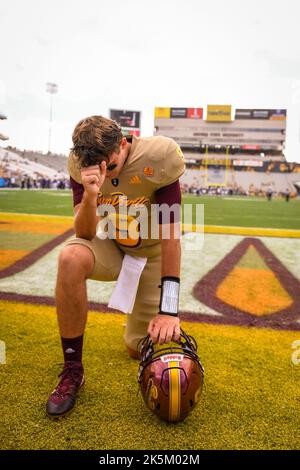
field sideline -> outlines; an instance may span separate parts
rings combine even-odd
[[[200,197],[194,196],[183,196],[183,204],[204,204],[204,221],[205,225],[248,227],[272,228],[285,229],[300,229],[300,199],[291,200],[288,204],[284,199],[275,199],[270,202],[264,199],[259,198],[245,197],[224,198],[213,196]],[[73,215],[71,191],[27,190],[0,190],[0,212],[30,213],[37,214],[62,215]],[[186,223],[195,223],[195,219],[183,221]]]

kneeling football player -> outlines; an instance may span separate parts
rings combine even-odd
[[[154,343],[164,344],[172,340],[180,341],[180,327],[178,315],[178,303],[180,275],[180,209],[181,197],[179,179],[185,168],[183,155],[178,145],[172,139],[160,136],[127,140],[116,122],[101,116],[93,116],[79,121],[73,133],[73,148],[69,157],[68,166],[73,196],[75,219],[74,223],[76,236],[68,241],[59,255],[56,295],[57,314],[64,359],[64,367],[60,375],[60,381],[48,399],[46,409],[50,417],[57,418],[65,415],[73,409],[79,389],[84,384],[84,372],[82,362],[83,339],[87,317],[87,303],[86,280],[113,281],[121,278],[120,272],[124,269],[123,274],[128,277],[128,260],[140,270],[138,277],[131,283],[138,282],[136,288],[132,287],[134,296],[128,317],[124,338],[128,353],[131,357],[139,359],[138,342],[148,333]],[[108,218],[115,230],[115,237],[97,237],[97,228],[100,218],[97,210],[103,206],[113,208]],[[124,200],[129,213],[142,208],[144,216],[139,219],[131,215],[126,216],[121,209]],[[124,218],[137,223],[132,233],[126,233],[126,223],[124,228]],[[169,211],[166,218],[162,210],[152,211],[155,204],[159,209],[175,207],[175,211]],[[158,216],[158,236],[154,236],[152,228]],[[129,299],[119,293],[119,302]],[[146,231],[141,228],[143,222],[147,225]]]

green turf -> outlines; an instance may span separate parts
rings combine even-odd
[[[73,215],[72,196],[70,190],[62,191],[36,190],[0,190],[0,212],[26,213],[52,215]]]
[[[226,198],[210,196],[203,197],[191,196],[185,196],[183,200],[185,204],[204,204],[204,215],[205,225],[222,225],[229,226],[252,227],[291,229],[300,229],[300,199],[291,200],[287,203],[284,199],[274,199],[271,201],[262,198],[242,197]],[[196,223],[194,218],[193,223]]]
[[[85,337],[84,358],[86,382],[75,409],[71,415],[57,422],[50,421],[45,414],[45,401],[56,383],[62,360],[54,309],[35,306],[2,302],[0,306],[0,338],[7,343],[7,364],[0,365],[1,394],[0,449],[212,449],[300,449],[300,396],[299,381],[300,367],[291,364],[291,343],[299,337],[299,332],[276,331],[262,329],[183,323],[183,327],[197,338],[201,358],[205,368],[205,384],[201,402],[183,423],[169,424],[162,422],[146,408],[138,392],[137,377],[138,362],[127,357],[122,339],[125,316],[110,314],[90,314]]]
[[[300,229],[300,199],[291,200],[288,204],[284,199],[274,199],[270,202],[264,199],[258,198],[233,198],[184,196],[182,201],[186,204],[204,204],[205,222],[206,225],[218,225],[252,227],[279,228],[290,229]],[[53,191],[41,190],[37,191],[19,190],[0,190],[0,211],[7,212],[15,212],[39,214],[60,215],[73,215],[71,191]],[[193,222],[186,218],[184,221],[188,223]]]

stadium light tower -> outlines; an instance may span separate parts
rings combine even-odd
[[[47,82],[46,87],[47,87],[46,90],[50,95],[50,107],[49,126],[49,134],[48,149],[48,153],[50,153],[51,147],[51,133],[52,127],[53,107],[53,95],[57,93],[58,91],[58,85],[54,83],[50,82]]]

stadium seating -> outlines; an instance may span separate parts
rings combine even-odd
[[[17,186],[20,186],[20,180],[25,177],[33,178],[31,180],[36,180],[40,178],[46,178],[52,180],[63,179],[67,178],[66,164],[65,169],[58,170],[52,167],[52,168],[44,164],[25,158],[18,153],[6,149],[0,148],[0,173],[3,178],[13,178],[16,180]],[[66,157],[64,162],[66,163]]]
[[[11,149],[12,152],[17,154],[22,157],[34,162],[39,163],[45,166],[53,169],[57,172],[66,172],[67,164],[67,159],[65,155],[51,154],[42,154],[41,152],[33,151],[22,151],[18,149]]]
[[[265,193],[270,186],[274,193],[284,193],[288,188],[291,193],[296,191],[294,184],[300,181],[300,175],[296,173],[271,173],[252,171],[236,171],[228,170],[226,174],[224,169],[217,169],[208,168],[207,170],[203,169],[196,170],[194,169],[187,169],[180,181],[182,186],[188,188],[200,189],[211,185],[215,186],[217,185],[224,186],[230,189],[239,188],[239,192],[247,194],[251,193],[255,194],[260,192]]]
[[[202,165],[199,169],[187,168],[180,180],[182,188],[186,191],[196,192],[197,190],[211,186],[218,186],[230,189],[239,194],[264,194],[268,188],[272,188],[273,193],[277,194],[284,193],[287,189],[292,193],[297,193],[297,190],[300,186],[300,173],[285,172],[281,173],[277,172],[257,171],[240,171],[211,166],[206,168]],[[0,148],[0,177],[15,177],[19,187],[21,178],[25,176],[33,179],[46,178],[53,180],[68,180],[67,165],[67,158],[62,155],[45,155],[38,152],[28,151],[21,151],[17,149],[12,150]]]

